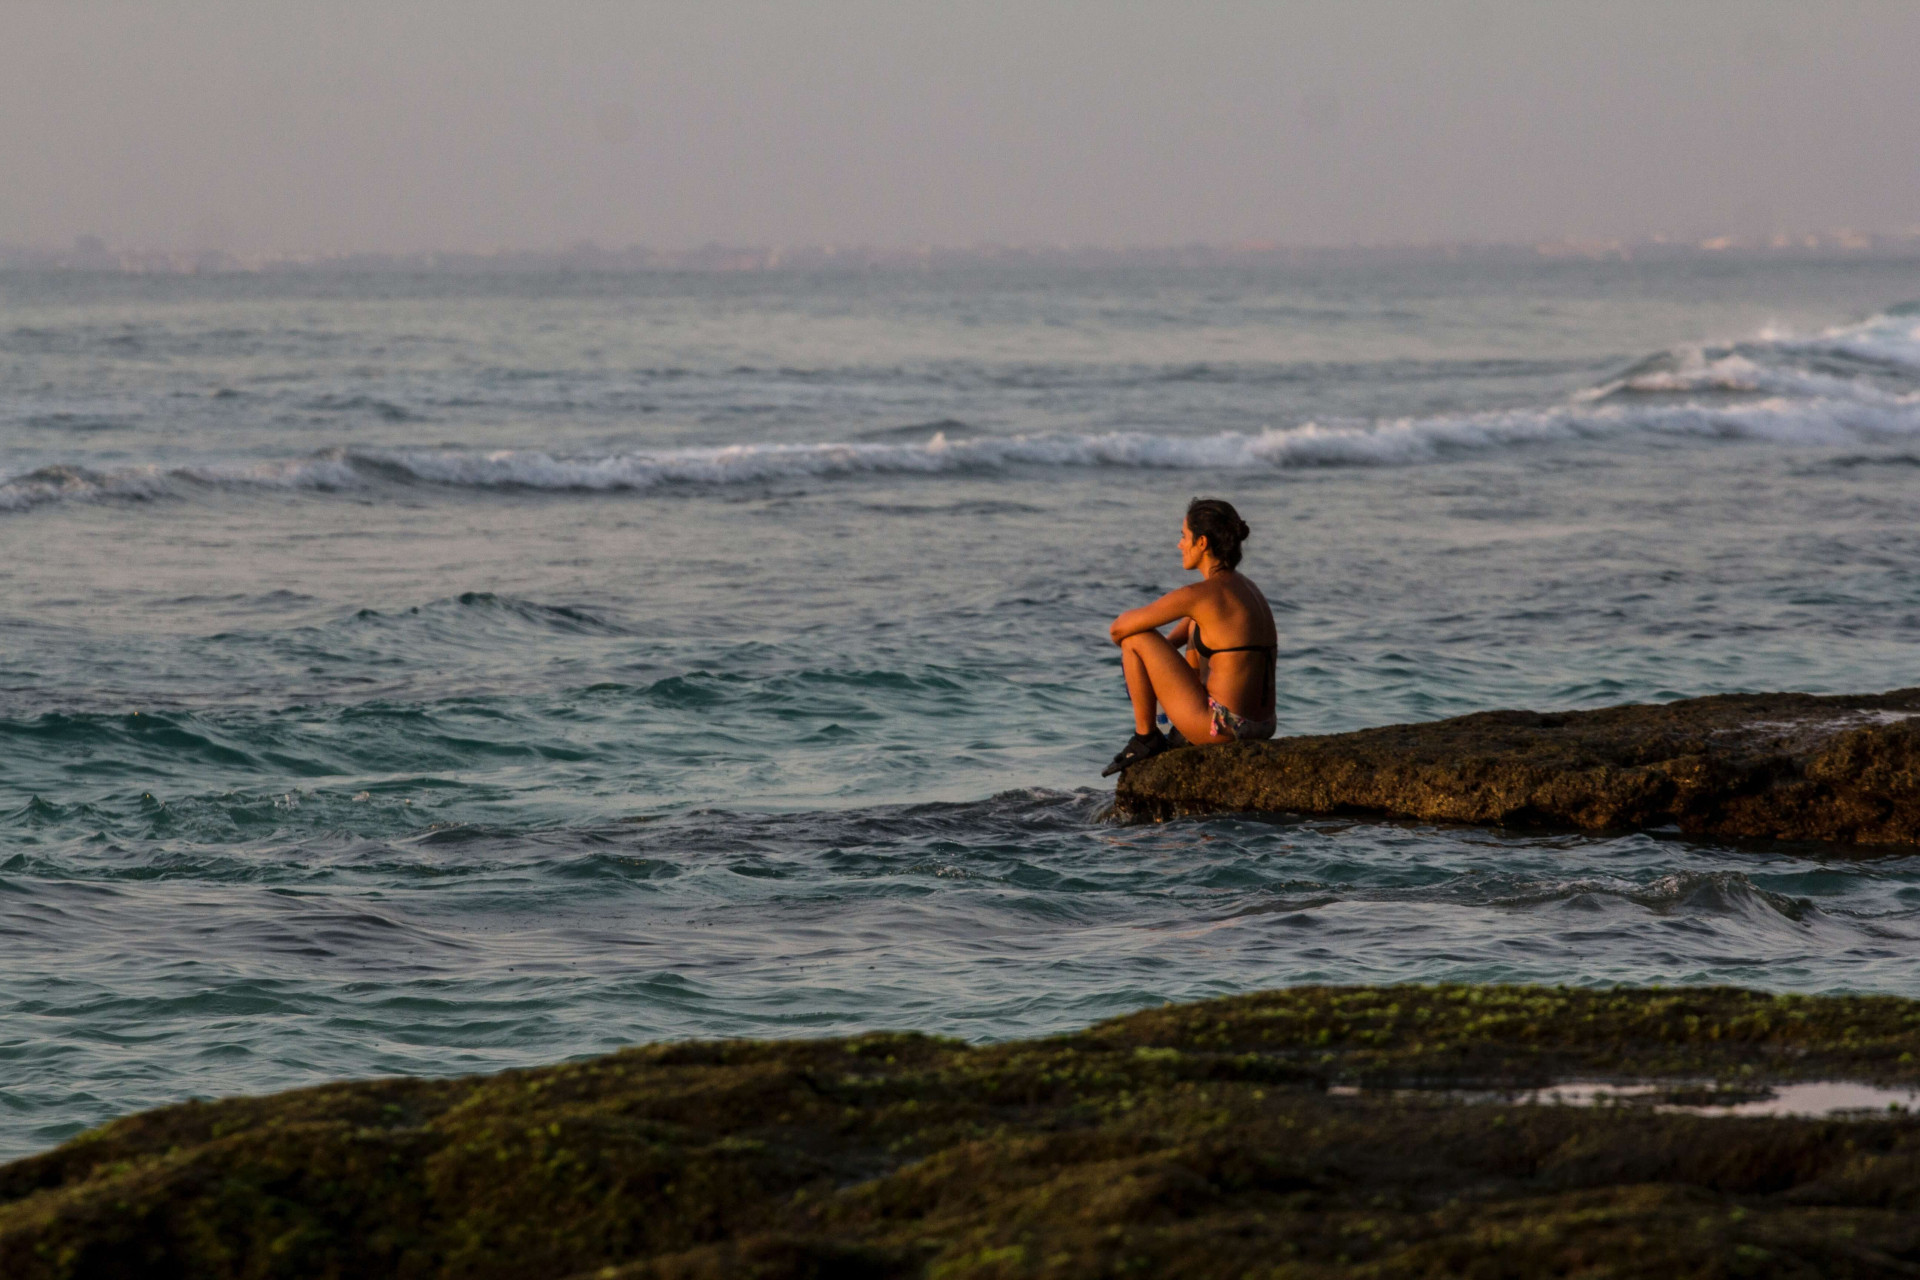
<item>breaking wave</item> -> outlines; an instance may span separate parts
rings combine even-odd
[[[137,501],[179,496],[190,486],[228,486],[328,491],[361,487],[363,480],[346,451],[334,450],[308,458],[282,461],[222,462],[167,468],[153,464],[108,470],[56,464],[0,480],[0,512],[17,511],[51,502],[76,499],[116,499]]]
[[[894,474],[990,473],[1018,468],[1126,468],[1233,471],[1299,467],[1407,465],[1501,447],[1643,435],[1760,441],[1812,447],[1920,437],[1920,303],[1810,338],[1769,334],[1734,346],[1685,348],[1661,353],[1553,405],[1378,421],[1316,421],[1253,432],[1182,435],[1123,431],[956,436],[936,428],[924,439],[890,438],[808,443],[763,442],[566,455],[535,449],[329,449],[299,460],[221,461],[171,468],[150,465],[103,472],[58,464],[0,480],[0,512],[74,499],[154,499],[206,486],[355,491],[387,485],[595,492],[731,485]]]

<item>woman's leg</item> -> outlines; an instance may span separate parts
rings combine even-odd
[[[1157,707],[1165,707],[1169,720],[1192,743],[1224,741],[1213,737],[1207,691],[1195,670],[1161,634],[1150,630],[1126,638],[1121,644],[1124,672],[1134,711],[1137,734],[1152,732]]]

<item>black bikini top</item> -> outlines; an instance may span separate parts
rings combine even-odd
[[[1196,651],[1204,658],[1210,658],[1217,653],[1251,651],[1273,653],[1277,660],[1277,644],[1254,644],[1217,648],[1209,648],[1202,639],[1198,622],[1194,619],[1191,629],[1191,642]]]

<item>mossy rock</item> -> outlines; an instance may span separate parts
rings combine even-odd
[[[1070,1036],[981,1047],[907,1034],[806,1041],[670,1043],[559,1066],[450,1081],[381,1080],[160,1109],[122,1119],[41,1155],[0,1167],[0,1274],[9,1277],[666,1277],[1912,1275],[1920,1261],[1920,1121],[1896,1112],[1862,1119],[1731,1118],[1619,1107],[1514,1106],[1406,1085],[1517,1089],[1575,1077],[1762,1085],[1828,1077],[1920,1086],[1920,1003],[1891,998],[1770,996],[1731,989],[1607,990],[1451,986],[1295,989],[1137,1013]]]
[[[1421,724],[1393,725],[1347,733],[1177,749],[1125,771],[1115,792],[1116,808],[1125,816],[1155,820],[1183,814],[1265,811],[1321,815],[1388,815],[1428,821],[1606,831],[1671,827],[1692,836],[1876,845],[1920,845],[1920,688],[1873,695],[1739,694],[1572,712],[1492,711]]]

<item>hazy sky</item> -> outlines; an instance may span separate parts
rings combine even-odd
[[[302,2],[0,0],[0,243],[59,244],[95,232],[116,245],[314,251],[707,243],[1157,244],[1258,239],[1294,243],[1531,239],[1920,226],[1920,2],[1797,1],[1254,3],[999,0],[616,3],[606,0],[309,0]]]

